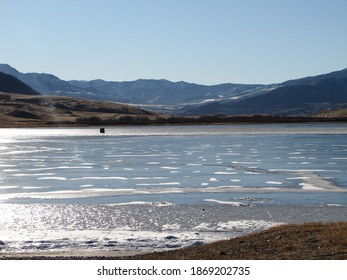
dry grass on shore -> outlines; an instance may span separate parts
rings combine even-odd
[[[347,222],[321,224],[323,223],[308,223],[301,225],[285,225],[272,228],[262,232],[227,240],[215,242],[210,244],[171,251],[160,252],[130,257],[130,259],[150,259],[157,260],[161,259],[170,260],[197,260],[208,259],[215,260],[226,259],[255,260],[278,259],[296,260],[305,259],[347,259]]]

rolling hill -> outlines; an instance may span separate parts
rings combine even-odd
[[[0,127],[27,126],[68,125],[98,125],[103,123],[112,124],[117,124],[137,122],[165,117],[164,115],[151,112],[131,106],[115,103],[73,98],[69,97],[49,96],[33,96],[0,92]]]

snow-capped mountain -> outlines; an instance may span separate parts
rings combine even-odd
[[[213,114],[218,113],[228,115],[251,114],[262,114],[281,115],[296,116],[312,114],[324,110],[338,109],[347,107],[347,68],[340,71],[337,71],[327,74],[288,81],[275,86],[270,90],[262,94],[258,94],[253,96],[246,96],[237,100],[223,100],[209,103],[193,108],[189,108],[182,113],[188,115]]]

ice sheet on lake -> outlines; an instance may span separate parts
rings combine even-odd
[[[300,223],[310,221],[332,221],[347,220],[347,174],[346,170],[347,148],[346,142],[347,128],[345,124],[335,125],[194,126],[160,127],[126,127],[108,128],[105,134],[100,135],[98,128],[45,129],[0,129],[0,250],[89,250],[98,249],[143,250],[177,248],[190,245],[197,245],[219,239],[234,237],[282,223]]]

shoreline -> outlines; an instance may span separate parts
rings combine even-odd
[[[123,258],[132,257],[140,255],[153,253],[156,251],[143,251],[137,250],[139,251],[129,250],[87,250],[85,251],[77,250],[75,251],[52,251],[30,252],[0,252],[0,260],[16,260],[49,259],[106,259]]]
[[[171,126],[175,127],[184,126],[197,126],[214,125],[219,126],[236,125],[234,126],[241,125],[257,125],[262,126],[260,125],[283,124],[291,124],[295,125],[302,124],[347,124],[347,120],[336,121],[328,120],[326,121],[309,121],[287,122],[226,122],[204,123],[170,123],[164,124],[160,123],[142,124],[141,123],[137,124],[133,124],[129,123],[125,124],[90,124],[86,125],[82,124],[33,124],[27,123],[12,125],[0,124],[0,129],[5,129],[28,128],[86,128],[90,128],[97,127],[95,128],[106,127],[110,128],[113,127],[115,128],[120,127],[134,127],[139,126],[144,127],[159,126],[164,127]]]
[[[201,116],[199,117],[195,116],[189,117],[184,116],[180,117],[174,116],[170,119],[161,120],[151,119],[146,119],[142,121],[138,121],[134,120],[130,121],[118,121],[112,122],[104,121],[87,123],[69,122],[46,122],[31,120],[27,120],[12,122],[7,122],[5,121],[0,124],[0,128],[59,128],[64,127],[68,128],[81,127],[98,127],[102,126],[111,127],[138,126],[186,126],[221,125],[258,125],[281,124],[340,124],[347,123],[347,117],[336,117],[332,118],[324,117],[313,117],[283,116],[261,115],[237,115],[233,116]]]
[[[152,251],[154,252],[144,251],[74,251],[22,253],[6,252],[0,252],[0,260],[194,260],[201,260],[205,259],[216,260],[228,259],[261,260],[269,259],[276,260],[282,259],[293,260],[314,259],[347,260],[347,222],[332,222],[328,223],[314,222],[302,224],[290,224],[277,226],[258,232],[226,240],[218,241],[202,245],[188,247],[174,250]]]

